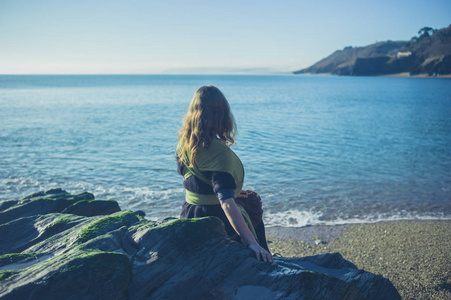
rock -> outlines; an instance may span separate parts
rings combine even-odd
[[[293,225],[297,225],[298,223],[296,219],[294,218],[290,218],[292,217],[288,218],[288,224]]]
[[[0,206],[0,225],[19,218],[41,214],[61,212],[71,205],[76,203],[81,200],[93,200],[94,196],[89,193],[84,193],[76,195],[71,195],[60,189],[55,189],[44,192],[40,192],[34,193],[20,200],[7,201]]]
[[[148,221],[129,211],[118,211],[108,215],[91,216],[90,208],[102,214],[115,206],[102,201],[98,204],[92,199],[77,199],[79,195],[70,195],[60,189],[49,192],[40,192],[18,201],[0,204],[2,220],[9,220],[0,225],[0,299],[211,299],[278,299],[400,299],[396,290],[388,280],[357,268],[337,253],[301,258],[275,258],[275,263],[271,264],[258,261],[250,250],[226,236],[223,223],[215,217],[196,219],[168,219],[157,222]],[[41,209],[36,203],[44,203]]]
[[[5,279],[0,278],[0,299],[126,299],[131,273],[131,263],[126,255],[118,253],[73,251],[65,255],[60,255],[42,263],[31,266],[20,271],[10,272]]]
[[[7,223],[0,226],[0,235],[2,238],[2,243],[0,243],[0,255],[11,253],[18,253],[32,249],[34,245],[38,244],[42,241],[47,241],[43,244],[50,246],[55,244],[45,240],[48,238],[56,236],[60,233],[68,234],[67,230],[81,223],[86,223],[87,221],[80,217],[72,215],[54,214],[46,214],[44,215],[38,215],[21,218]]]
[[[142,210],[137,210],[139,211],[135,211],[134,214],[141,217],[145,217],[146,215],[146,213]]]
[[[81,200],[71,205],[62,211],[62,213],[79,215],[80,216],[85,216],[108,215],[120,211],[120,207],[116,201],[110,201],[88,200]]]
[[[295,259],[298,261],[307,262],[309,262],[319,267],[327,268],[328,269],[358,269],[355,265],[350,262],[345,260],[339,253],[330,253],[328,254],[324,254],[299,258]]]

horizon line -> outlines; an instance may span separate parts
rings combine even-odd
[[[198,76],[202,75],[206,76],[210,75],[215,76],[266,76],[277,75],[275,76],[284,75],[304,75],[302,74],[294,74],[294,72],[280,72],[276,73],[16,73],[0,73],[0,76],[118,76],[122,75],[141,76],[150,76],[154,75],[163,76],[172,76],[176,75],[185,76]]]

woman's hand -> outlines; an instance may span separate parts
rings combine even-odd
[[[248,191],[244,190],[241,190],[239,194],[236,198],[242,198],[247,199],[248,197]]]
[[[273,257],[268,251],[263,248],[257,243],[253,244],[251,244],[248,246],[256,255],[257,259],[263,261],[272,263],[274,262]]]
[[[221,201],[221,206],[225,213],[230,223],[234,229],[238,234],[244,241],[247,246],[256,254],[257,259],[262,261],[269,262],[273,263],[273,258],[271,254],[259,245],[254,236],[249,229],[243,218],[243,217],[235,202],[234,198],[230,198],[225,200]]]

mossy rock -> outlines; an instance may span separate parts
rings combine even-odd
[[[19,253],[12,253],[10,254],[1,255],[0,258],[0,267],[15,263],[27,261],[31,259],[35,259],[35,254],[33,253],[27,253],[23,254]]]
[[[58,189],[52,191],[36,193],[14,203],[6,204],[0,214],[24,212],[24,214],[0,226],[1,241],[0,246],[0,265],[4,270],[0,270],[0,299],[203,299],[207,298],[222,299],[235,299],[245,295],[260,296],[270,295],[290,299],[399,299],[396,290],[387,280],[356,268],[337,254],[301,259],[275,258],[276,264],[263,263],[255,259],[252,251],[227,237],[222,221],[214,217],[194,219],[173,219],[154,222],[139,218],[130,211],[118,212],[105,216],[78,216],[73,214],[47,213],[56,207],[62,211],[74,213],[96,205],[102,206],[103,201],[96,203],[88,192],[76,197]],[[15,268],[21,270],[5,270]],[[38,206],[44,203],[44,208]]]
[[[71,205],[62,211],[62,213],[69,214],[73,214],[81,216],[86,216],[88,217],[100,215],[107,215],[118,212],[120,211],[120,207],[116,201],[108,200],[107,201],[101,200],[81,200]]]
[[[89,221],[84,217],[54,213],[56,214],[37,215],[20,218],[2,225],[0,225],[0,236],[2,236],[2,243],[0,243],[0,255],[10,253],[16,253],[24,251],[33,247],[39,243],[44,242],[51,246],[52,244],[49,239],[74,227],[81,223]],[[33,249],[29,252],[35,252]],[[66,233],[69,235],[72,233]]]
[[[8,209],[13,206],[17,204],[20,201],[18,200],[6,200],[8,201],[4,201],[0,202],[0,212],[1,212]]]
[[[4,281],[9,277],[13,275],[18,273],[20,271],[10,270],[0,270],[0,284],[3,280]]]
[[[117,229],[123,226],[130,226],[135,223],[139,222],[139,218],[131,211],[123,211],[125,212],[120,212],[98,219],[92,223],[82,230],[77,240],[77,245],[85,242],[96,237]]]
[[[44,192],[37,192],[23,198],[24,199],[13,201],[8,201],[0,206],[0,225],[24,217],[44,214],[61,212],[70,206],[82,200],[88,201],[94,199],[94,195],[86,192],[76,195],[72,195],[61,189],[55,189]]]
[[[79,251],[67,255],[63,255],[54,258],[44,263],[38,264],[18,272],[6,271],[0,274],[1,280],[0,299],[125,299],[127,294],[127,290],[131,274],[131,264],[127,256],[119,253],[97,252],[83,252]]]

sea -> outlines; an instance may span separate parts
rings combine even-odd
[[[323,76],[305,75],[13,75],[0,75],[0,201],[19,199],[33,192],[61,188],[71,193],[91,192],[100,200],[117,200],[123,210],[143,210],[149,220],[178,217],[184,200],[182,177],[177,174],[174,151],[177,144],[177,135],[193,94],[201,85],[215,85],[224,93],[230,104],[238,126],[237,142],[232,148],[245,165],[245,189],[256,191],[262,197],[265,225],[298,227],[320,224],[328,225],[397,220],[451,220],[451,79]]]

